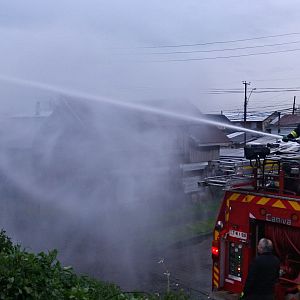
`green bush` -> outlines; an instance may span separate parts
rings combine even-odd
[[[122,292],[116,285],[95,280],[86,276],[80,276],[76,275],[71,267],[63,267],[57,259],[57,250],[51,251],[47,254],[43,252],[37,254],[29,253],[23,249],[18,245],[13,245],[10,239],[6,236],[5,231],[1,230],[0,235],[0,299],[10,300],[33,299],[49,300],[72,299],[87,300],[92,299],[115,300],[126,300],[147,299],[152,300],[156,299],[173,300],[184,300],[189,298],[183,292],[177,293],[169,293],[161,297],[154,295],[139,293],[128,293]]]

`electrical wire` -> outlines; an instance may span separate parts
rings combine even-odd
[[[228,51],[232,51],[250,49],[261,48],[268,47],[281,46],[283,45],[296,44],[300,43],[300,41],[292,41],[294,42],[279,43],[262,45],[250,46],[241,47],[229,48],[221,49],[201,50],[181,51],[163,52],[159,52],[141,53],[144,55],[167,55],[180,54],[199,53],[221,52]]]
[[[288,109],[290,108],[286,105],[283,106],[283,107],[271,105],[272,106],[262,106],[258,107],[260,106],[255,107],[251,108],[253,107],[248,107],[248,111],[260,113],[262,109],[269,108],[274,108],[275,110],[284,109]],[[243,112],[242,108],[240,107],[237,108],[229,110],[221,110],[224,112],[228,112],[228,113],[232,112],[233,113],[237,112],[237,110],[241,110],[239,111]]]
[[[287,89],[283,90],[258,90],[252,93],[255,94],[272,93],[292,92],[300,92],[300,89]],[[241,91],[209,91],[205,92],[199,92],[202,94],[216,95],[233,94],[242,94],[245,92]]]
[[[264,90],[265,89],[272,90],[276,90],[293,89],[300,89],[300,86],[296,86],[298,87],[256,87],[254,91],[252,92],[256,93],[256,90],[260,90],[260,89]],[[225,90],[242,91],[240,90],[244,91],[244,89],[242,88],[211,88],[206,90],[220,91],[218,90],[222,91]]]
[[[257,37],[240,39],[223,41],[218,41],[199,43],[184,44],[170,45],[161,45],[155,46],[137,47],[140,48],[148,49],[159,48],[170,48],[187,47],[200,46],[216,44],[223,44],[241,42],[255,40],[265,39],[272,38],[287,36],[298,35],[300,35],[299,31],[294,33],[289,33],[274,35],[263,36]]]
[[[148,61],[154,63],[174,62],[178,62],[197,61],[211,60],[222,59],[227,59],[245,57],[262,55],[266,55],[280,53],[284,53],[300,51],[300,48],[296,48],[294,49],[281,50],[275,51],[261,52],[244,54],[236,55],[222,56],[212,57],[196,58],[176,59],[160,60],[156,60]]]
[[[263,82],[278,81],[293,80],[299,80],[300,78],[300,77],[292,77],[288,78],[281,78],[265,79],[259,79],[253,80],[256,82]]]
[[[273,113],[274,111],[281,112],[288,112],[293,110],[292,106],[291,108],[274,108],[274,110],[248,110],[248,114],[250,114],[250,113],[254,115],[255,114],[262,113],[266,114],[267,113]],[[243,110],[239,107],[240,108],[229,110],[221,110],[224,116],[225,115],[229,115],[233,114],[235,115],[239,114],[243,115]],[[213,110],[215,111],[210,111],[205,114],[212,114],[216,113],[219,114],[220,112],[220,110],[217,111]]]
[[[284,87],[282,88],[255,88],[255,90],[253,90],[253,94],[258,93],[265,90],[270,91],[283,91],[283,92],[287,90],[300,90],[300,87]],[[213,89],[202,90],[202,92],[228,92],[233,93],[240,92],[238,93],[243,92],[244,94],[244,89],[215,89],[211,88]]]
[[[256,89],[272,89],[276,90],[283,89],[300,89],[300,87],[287,87],[289,88],[283,87],[261,87]]]

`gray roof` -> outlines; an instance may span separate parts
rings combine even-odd
[[[240,136],[243,136],[244,134],[244,132],[236,132],[229,134],[226,136],[230,139]]]
[[[245,135],[244,137],[245,132],[237,131],[239,132],[234,132],[230,134],[227,135],[228,139],[233,143],[236,144],[240,144],[244,143],[245,139]],[[246,142],[249,143],[247,142],[251,141],[257,137],[252,134],[248,133],[246,135]]]
[[[262,112],[254,113],[248,112],[247,115],[247,119],[246,117],[247,122],[262,122],[266,120],[269,116],[273,114],[274,113],[270,113]],[[244,120],[244,113],[242,112],[239,112],[235,113],[230,113],[232,114],[226,113],[226,115],[230,121],[235,122],[243,122]]]
[[[217,121],[220,122],[227,124],[231,123],[229,119],[223,114],[205,114],[205,117],[211,120]]]
[[[300,122],[300,114],[286,114],[288,115],[283,115],[280,120],[280,126],[297,126]]]
[[[279,139],[274,137],[268,136],[262,136],[258,138],[257,138],[250,142],[248,143],[251,144],[261,144],[265,145],[269,143],[274,143],[278,142]]]

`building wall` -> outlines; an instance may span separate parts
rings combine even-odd
[[[207,162],[213,160],[219,159],[219,154],[220,146],[208,146],[206,147],[200,147],[194,148],[194,147],[189,149],[189,159],[191,163],[198,162]]]

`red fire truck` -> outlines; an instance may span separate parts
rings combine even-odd
[[[235,176],[230,175],[231,180],[227,182],[224,198],[221,205],[213,233],[212,252],[213,265],[212,270],[212,299],[238,299],[239,295],[243,289],[251,261],[257,254],[257,245],[260,238],[264,237],[272,240],[275,254],[279,257],[281,262],[280,279],[275,288],[276,300],[299,299],[300,281],[300,153],[293,152],[281,153],[278,149],[260,145],[245,146],[245,155],[246,159],[235,162]]]

